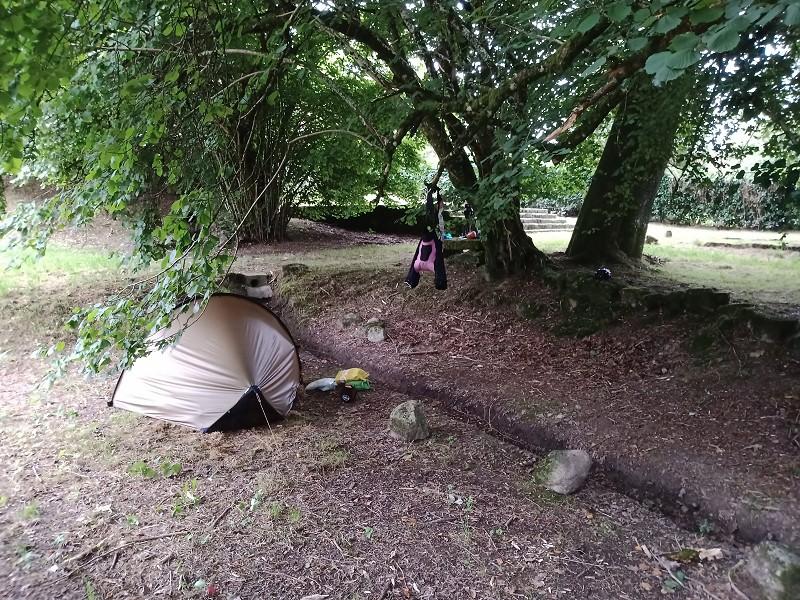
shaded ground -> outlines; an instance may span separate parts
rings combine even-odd
[[[685,508],[684,529],[622,494],[598,472],[578,496],[563,501],[531,486],[530,473],[537,457],[498,440],[433,405],[428,408],[436,432],[430,441],[407,447],[391,440],[384,430],[389,409],[407,397],[379,388],[351,407],[324,397],[309,397],[289,423],[266,430],[207,436],[104,408],[114,382],[66,377],[49,396],[29,394],[42,369],[30,351],[61,336],[60,325],[72,306],[91,302],[121,283],[110,266],[56,275],[64,263],[0,289],[0,313],[8,328],[0,338],[0,435],[0,457],[7,467],[0,478],[0,573],[6,581],[2,594],[20,598],[204,597],[209,583],[218,584],[221,598],[297,598],[318,592],[336,598],[650,598],[676,587],[676,598],[738,598],[727,577],[743,554],[730,534],[749,526],[748,515],[765,514],[785,536],[796,536],[800,495],[798,363],[773,348],[736,335],[697,355],[688,344],[699,323],[686,320],[636,319],[580,340],[565,334],[550,291],[530,281],[488,285],[467,269],[450,265],[451,290],[436,293],[426,277],[418,290],[405,291],[401,284],[414,243],[299,223],[309,236],[272,249],[244,249],[238,268],[262,272],[298,260],[316,267],[309,278],[290,290],[307,333],[344,353],[349,364],[329,365],[305,354],[305,378],[331,374],[338,366],[375,365],[375,376],[409,388],[422,384],[466,408],[477,402],[555,433],[566,443],[588,449],[608,466],[619,460],[677,485],[674,506]],[[669,568],[689,575],[684,588],[642,546],[660,553],[686,546],[723,548],[724,561]],[[388,341],[369,347],[359,331],[337,329],[336,319],[349,311],[386,320]],[[520,306],[534,301],[543,307],[532,321],[520,316]],[[733,582],[753,599],[760,597],[734,569]],[[696,510],[710,499],[722,502],[713,514]]]
[[[633,501],[609,490],[598,475],[576,497],[558,499],[535,488],[529,474],[537,458],[428,406],[433,438],[410,446],[391,439],[385,430],[389,409],[407,397],[378,390],[347,406],[326,395],[306,398],[288,423],[244,432],[206,435],[104,407],[113,382],[66,381],[53,397],[35,402],[27,398],[36,371],[21,367],[22,355],[2,364],[3,440],[0,456],[7,467],[0,481],[3,497],[0,513],[0,568],[5,596],[17,598],[205,598],[212,583],[221,598],[296,598],[309,594],[329,594],[331,598],[657,598],[674,587],[681,598],[734,598],[727,576],[741,555],[740,550],[684,531]],[[658,556],[685,547],[722,548],[723,560],[669,568],[685,585],[681,588],[643,546]],[[304,355],[304,368],[309,377],[330,373],[337,367]],[[748,583],[733,572],[739,588],[748,590]]]

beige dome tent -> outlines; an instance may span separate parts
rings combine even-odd
[[[285,416],[292,407],[300,381],[300,363],[297,348],[287,329],[269,309],[249,298],[231,294],[214,294],[205,309],[195,314],[190,311],[180,313],[169,329],[154,336],[152,341],[165,338],[185,328],[177,343],[139,359],[121,375],[109,405],[205,431],[228,430],[265,423],[265,419]]]

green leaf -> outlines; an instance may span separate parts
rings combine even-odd
[[[656,22],[655,31],[660,34],[664,34],[674,29],[679,26],[681,22],[681,18],[671,13],[667,13]]]
[[[181,70],[179,66],[177,66],[171,70],[165,75],[164,80],[165,82],[170,83],[175,81],[178,79]]]
[[[614,22],[620,22],[627,18],[632,12],[631,6],[627,2],[622,1],[611,4],[608,8],[607,12],[609,19]]]
[[[646,46],[648,42],[647,38],[641,37],[636,37],[628,39],[627,44],[632,51],[637,52],[641,50]]]
[[[669,48],[672,50],[677,52],[685,50],[691,50],[695,49],[700,40],[699,36],[692,32],[688,32],[676,36],[671,42]]]
[[[601,56],[596,60],[581,73],[581,78],[595,73],[605,64],[606,60],[606,56]]]
[[[584,33],[588,31],[598,24],[600,20],[600,13],[596,11],[593,11],[582,20],[578,26],[577,29],[579,32]]]
[[[653,54],[649,56],[645,64],[645,71],[649,74],[654,75],[664,68],[668,66],[668,62],[673,54],[668,51]]]
[[[271,106],[273,106],[277,100],[279,96],[279,90],[273,90],[275,91],[271,92],[267,98],[267,103]]]
[[[792,27],[800,25],[800,3],[795,2],[788,7],[784,19],[784,23],[788,26]]]
[[[684,50],[673,53],[667,62],[667,65],[674,70],[684,70],[696,63],[700,60],[700,54],[692,50]]]
[[[782,5],[778,4],[765,14],[757,23],[757,27],[762,27],[768,24],[782,12],[784,8]],[[798,13],[800,13],[800,5],[795,5],[798,9]],[[791,5],[789,8],[792,9]]]
[[[643,8],[634,12],[634,21],[638,24],[642,24],[652,16],[649,10],[645,8]]]
[[[710,36],[706,41],[707,48],[714,52],[727,52],[736,48],[740,40],[740,34],[734,30],[727,27],[716,33]]]
[[[689,16],[690,20],[693,24],[701,24],[714,22],[721,18],[725,12],[724,7],[708,7],[695,10],[692,11]]]

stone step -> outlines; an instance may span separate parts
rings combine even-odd
[[[547,229],[525,230],[525,233],[530,236],[533,236],[537,234],[564,233],[570,233],[574,230],[570,228],[555,228],[553,229]]]
[[[565,223],[567,222],[564,218],[552,215],[548,216],[526,217],[521,218],[522,223],[544,223],[561,222]]]
[[[563,224],[558,223],[554,224],[548,224],[524,225],[524,231],[536,231],[553,230],[557,229],[559,230],[563,229],[572,231],[570,230],[574,229],[565,223]]]
[[[554,214],[542,209],[521,209],[520,212],[521,215],[533,215],[537,216],[542,215],[547,215]]]

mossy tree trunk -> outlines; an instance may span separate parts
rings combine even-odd
[[[641,258],[649,219],[658,188],[671,155],[681,116],[682,108],[695,80],[688,74],[660,87],[653,87],[649,77],[642,74],[635,79],[627,96],[618,109],[607,142],[585,197],[566,255],[578,260],[589,262],[622,262],[637,261]]]

